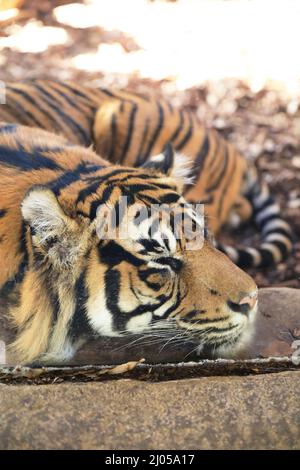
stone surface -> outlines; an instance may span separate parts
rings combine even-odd
[[[0,449],[229,449],[300,449],[300,405],[299,394],[300,372],[286,372],[277,374],[240,377],[215,377],[155,383],[124,380],[102,383],[35,385],[0,385]]]
[[[251,342],[241,355],[242,358],[251,358],[275,356],[290,356],[293,352],[292,345],[295,340],[300,339],[300,289],[284,288],[268,288],[259,290],[259,310],[256,322],[255,333]],[[143,358],[149,363],[160,363],[199,360],[198,356],[191,354],[195,344],[175,344],[162,342],[158,344],[157,339],[151,346],[151,338],[147,338],[143,341],[134,337],[121,339],[115,338],[100,338],[89,342],[81,348],[70,363],[74,365],[97,364],[116,364]],[[5,322],[5,306],[0,304],[0,339],[9,342],[12,338],[12,333]],[[8,363],[16,364],[12,356]]]
[[[244,353],[245,358],[265,357],[276,356],[291,356],[294,350],[292,349],[293,342],[300,339],[300,289],[283,288],[268,288],[259,290],[259,311],[255,329],[255,333],[250,343]]]

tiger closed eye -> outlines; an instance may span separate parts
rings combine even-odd
[[[177,258],[169,257],[162,257],[159,259],[159,263],[163,265],[167,266],[172,269],[171,270],[177,274],[180,272],[183,267],[183,261]]]

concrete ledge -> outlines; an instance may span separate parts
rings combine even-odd
[[[285,372],[275,374],[240,377],[213,377],[167,382],[153,383],[128,380],[98,383],[43,385],[0,385],[0,449],[190,449],[300,449],[300,405],[299,394],[300,372]]]

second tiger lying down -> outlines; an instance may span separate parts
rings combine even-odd
[[[20,362],[56,363],[70,359],[85,339],[93,335],[114,336],[158,330],[162,335],[181,332],[187,338],[197,342],[199,348],[212,349],[219,353],[232,353],[249,337],[256,309],[257,290],[254,281],[205,239],[203,247],[195,251],[186,251],[183,240],[178,241],[170,230],[163,233],[164,227],[159,225],[151,238],[140,221],[133,238],[108,240],[98,239],[97,224],[101,224],[98,208],[105,206],[120,210],[119,204],[120,196],[126,195],[130,207],[136,203],[147,208],[152,204],[172,203],[185,204],[180,192],[184,183],[182,168],[172,153],[166,152],[155,159],[151,160],[142,168],[129,168],[111,164],[88,149],[71,144],[63,138],[38,129],[3,123],[0,127],[0,294],[8,298],[10,323],[16,328],[16,340],[11,347]],[[186,206],[191,218],[195,215]]]
[[[204,203],[210,229],[217,235],[223,225],[229,222],[233,215],[247,221],[252,215],[261,235],[261,243],[258,248],[248,247],[244,249],[219,245],[235,263],[242,267],[264,267],[281,262],[290,252],[292,248],[290,229],[287,223],[280,217],[280,209],[269,192],[268,186],[259,179],[254,165],[246,161],[245,157],[213,130],[207,131],[194,114],[174,108],[171,104],[163,100],[129,92],[103,89],[92,89],[74,82],[61,82],[50,80],[36,80],[23,83],[6,84],[6,104],[0,106],[0,120],[43,128],[66,136],[71,142],[86,146],[93,144],[99,154],[114,163],[137,167],[143,165],[151,156],[161,153],[168,143],[188,157],[193,166],[193,184],[186,184],[184,191],[185,198],[189,201],[200,201]]]

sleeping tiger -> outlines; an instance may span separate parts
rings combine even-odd
[[[205,205],[209,228],[217,235],[223,225],[231,221],[247,221],[252,215],[260,231],[262,240],[259,248],[238,249],[216,243],[217,247],[224,252],[240,267],[265,267],[282,261],[291,251],[292,247],[290,226],[280,218],[280,210],[264,182],[260,182],[256,170],[233,146],[218,135],[214,130],[206,131],[194,114],[173,108],[170,103],[150,97],[122,91],[114,91],[103,89],[94,89],[74,83],[45,80],[35,80],[27,83],[12,83],[7,85],[5,105],[0,106],[0,119],[7,122],[15,122],[56,132],[65,136],[71,142],[86,146],[93,144],[98,154],[115,163],[136,167],[143,165],[151,156],[161,153],[167,144],[171,143],[176,151],[186,155],[193,165],[193,182],[189,181],[185,186],[184,193],[186,200],[191,202],[202,201]]]
[[[15,359],[22,363],[57,363],[69,360],[86,339],[94,335],[113,336],[156,331],[164,338],[180,334],[208,353],[213,349],[218,354],[230,353],[244,343],[251,333],[257,302],[257,289],[253,280],[230,261],[228,257],[214,248],[205,233],[203,248],[191,251],[185,249],[184,240],[176,238],[172,231],[164,232],[164,225],[157,224],[153,235],[149,235],[150,216],[136,225],[134,214],[135,237],[121,239],[99,238],[97,226],[102,224],[100,207],[119,209],[120,195],[126,195],[129,208],[138,202],[140,206],[147,208],[152,204],[182,204],[190,218],[196,217],[182,196],[182,189],[186,172],[181,158],[169,150],[150,159],[140,168],[127,167],[109,163],[89,149],[71,143],[65,138],[42,130],[9,123],[0,123],[0,296],[8,298],[10,323],[16,328],[16,339],[11,346]]]

